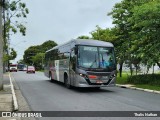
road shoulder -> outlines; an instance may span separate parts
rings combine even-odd
[[[18,106],[18,110],[15,112],[22,111],[32,111],[28,103],[27,102],[27,101],[23,95],[23,94],[20,89],[16,81],[12,75],[11,76],[12,82],[14,87],[15,93],[17,100]],[[37,120],[34,118],[21,118],[21,120]]]

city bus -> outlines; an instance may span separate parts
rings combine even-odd
[[[24,64],[18,64],[17,68],[18,68],[19,71],[27,71],[25,70],[27,66]]]
[[[67,88],[71,88],[72,86],[77,87],[93,87],[97,88],[109,86],[115,86],[116,76],[116,63],[114,51],[114,47],[112,43],[97,40],[85,39],[74,39],[66,43],[55,47],[45,52],[45,53],[44,74],[52,81],[58,81],[64,83]]]

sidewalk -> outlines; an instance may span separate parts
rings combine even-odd
[[[0,91],[0,116],[2,116],[2,112],[12,112],[27,111],[31,111],[31,109],[29,107],[18,86],[12,77],[12,74],[10,77],[9,73],[5,73],[4,75],[3,73],[3,90]],[[32,117],[33,118],[26,117],[22,118],[24,117],[0,117],[0,120],[36,120],[36,119]],[[10,82],[10,78],[12,82],[11,84]],[[14,88],[14,92],[13,90]]]
[[[11,88],[10,82],[9,75],[10,74],[6,73],[4,74],[3,75],[3,90],[0,91],[0,111],[3,112],[8,112],[6,111],[12,112],[13,110],[13,100]],[[5,120],[16,120],[16,118],[6,117],[7,118],[3,117],[0,117],[0,119]]]
[[[13,111],[13,106],[12,102],[13,102],[11,89],[9,77],[8,73],[5,73],[3,76],[4,80],[3,81],[3,90],[0,91],[0,111]]]

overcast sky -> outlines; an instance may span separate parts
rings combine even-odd
[[[107,16],[107,13],[110,12],[115,4],[116,3],[120,2],[122,0],[21,0],[25,2],[30,12],[25,20],[27,22],[26,25],[27,29],[26,33],[26,37],[19,34],[13,35],[10,36],[11,41],[10,39],[11,47],[13,47],[17,52],[17,58],[14,60],[17,61],[23,58],[24,51],[29,47],[33,45],[39,45],[46,41],[47,40],[52,40],[59,44],[61,44],[72,39],[82,35],[89,35],[90,32],[96,29],[96,25],[98,25],[103,28],[108,28],[113,27],[112,22],[111,16]]]

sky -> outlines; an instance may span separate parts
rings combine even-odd
[[[39,45],[43,43],[48,40],[52,40],[56,42],[58,44],[63,44],[63,43],[82,35],[88,35],[89,37],[91,31],[93,31],[96,29],[96,25],[100,26],[102,28],[109,28],[113,27],[112,20],[111,16],[107,16],[107,13],[111,12],[112,9],[116,2],[117,3],[121,1],[122,0],[21,0],[26,3],[27,7],[29,10],[29,14],[28,14],[26,19],[19,19],[19,21],[24,23],[27,29],[26,34],[26,36],[22,36],[22,35],[18,33],[16,34],[12,34],[10,37],[10,47],[12,47],[16,50],[17,54],[17,58],[13,61],[11,62],[15,63],[19,60],[24,58],[23,57],[24,51],[29,47],[35,45]]]

